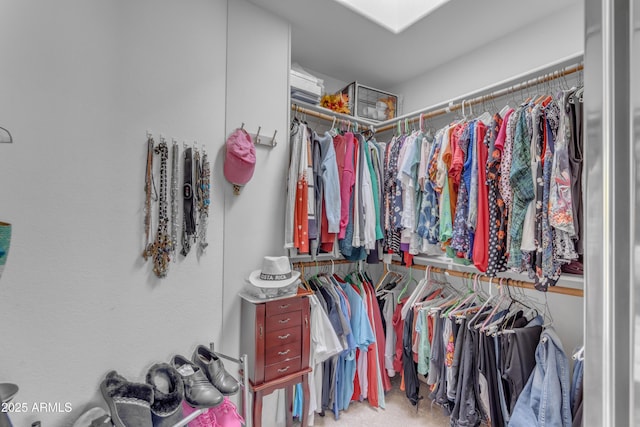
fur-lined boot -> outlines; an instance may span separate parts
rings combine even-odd
[[[152,366],[147,373],[146,378],[146,382],[152,387],[154,398],[151,408],[151,413],[154,427],[169,427],[178,423],[183,417],[182,403],[184,396],[184,386],[180,374],[170,365],[166,363],[159,363]]]
[[[150,408],[153,398],[153,389],[147,384],[129,382],[115,371],[110,371],[101,384],[101,390],[104,398],[110,409],[112,421],[116,427],[153,427]]]

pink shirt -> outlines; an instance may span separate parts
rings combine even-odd
[[[345,133],[344,137],[345,143],[344,168],[342,172],[342,178],[340,184],[341,212],[340,223],[339,239],[345,239],[346,229],[349,219],[349,203],[355,182],[354,163],[354,135],[351,133]]]

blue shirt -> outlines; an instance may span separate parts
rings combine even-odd
[[[341,206],[339,177],[335,149],[333,143],[333,137],[327,131],[323,137],[316,136],[319,141],[322,159],[322,173],[323,187],[326,215],[328,222],[328,229],[329,233],[339,233],[340,229]]]

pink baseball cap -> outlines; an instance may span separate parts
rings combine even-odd
[[[227,180],[233,184],[238,185],[245,185],[252,177],[254,172],[256,159],[255,152],[255,147],[250,135],[242,129],[236,129],[228,138],[226,142],[226,154],[224,164],[224,174]]]

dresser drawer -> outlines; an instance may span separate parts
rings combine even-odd
[[[268,349],[272,347],[276,347],[281,346],[285,344],[295,343],[299,343],[301,340],[301,327],[299,326],[273,331],[267,330],[265,344],[265,348]]]
[[[301,356],[301,342],[296,342],[292,343],[270,348],[266,350],[265,359],[265,365],[270,365],[278,363],[292,359]]]
[[[267,318],[266,323],[266,330],[271,331],[278,330],[300,325],[302,322],[302,311],[294,311],[290,312],[271,316]]]
[[[268,317],[285,313],[293,311],[298,311],[302,309],[302,298],[298,297],[293,297],[295,298],[290,298],[268,302],[266,302],[266,316]]]
[[[268,366],[265,367],[265,381],[269,381],[298,371],[301,369],[301,357],[296,357],[296,358],[279,363]]]

